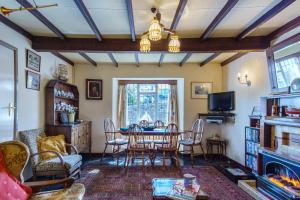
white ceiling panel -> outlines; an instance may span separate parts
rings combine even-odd
[[[10,20],[23,28],[29,32],[34,35],[47,36],[55,36],[55,34],[50,30],[42,23],[29,12],[27,11],[17,11],[19,12],[14,12],[9,15],[8,18]],[[15,1],[9,0],[1,0],[0,2],[0,6],[3,6],[9,8],[19,8],[20,6],[20,4]]]
[[[56,7],[52,7],[38,10],[43,14],[43,15],[59,29],[62,33],[66,34],[83,35],[87,35],[87,34],[91,35],[95,34],[93,32],[84,18],[76,5],[73,0],[40,0],[36,0],[37,5],[41,5],[52,4],[56,3],[59,5]]]
[[[164,63],[180,63],[184,57],[185,57],[186,53],[166,53],[163,60]]]
[[[212,33],[209,37],[234,37],[236,36],[256,20],[278,3],[281,0],[242,0],[237,3],[237,4],[229,13],[220,23]]]
[[[112,63],[112,62],[110,58],[107,53],[85,53],[96,62],[99,63]]]
[[[151,11],[151,7],[155,7],[159,9],[161,14],[161,23],[165,25],[166,28],[170,28],[172,22],[179,2],[179,0],[172,0],[174,1],[166,0],[147,0],[143,1],[139,0],[133,0],[133,7],[134,13],[133,11],[135,25],[135,29],[137,34],[142,34],[142,33],[147,31],[149,27],[150,23],[154,16]]]
[[[236,54],[238,53],[234,52],[232,53],[223,53],[218,56],[214,59],[213,58],[212,62],[219,63],[220,63],[231,57]]]
[[[158,63],[161,55],[160,53],[141,53],[138,55],[140,63]]]
[[[251,35],[253,36],[266,35],[277,29],[277,28],[282,26],[295,18],[299,16],[300,12],[300,1],[298,0],[286,8],[268,21],[257,28]]]
[[[61,53],[62,55],[69,59],[73,62],[76,63],[81,64],[85,63],[83,64],[90,64],[87,60],[77,53]]]
[[[186,61],[189,63],[199,63],[203,61],[207,58],[213,54],[214,53],[193,53],[189,59]]]
[[[133,53],[113,53],[114,58],[115,58],[118,63],[133,63],[137,62],[135,60],[135,54]]]

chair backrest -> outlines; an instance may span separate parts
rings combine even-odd
[[[145,148],[145,144],[144,141],[145,141],[142,127],[141,127],[137,124],[131,124],[129,127],[128,131],[129,143],[128,147],[131,148]]]
[[[167,143],[162,145],[164,146],[162,147],[172,149],[177,149],[178,139],[178,128],[176,124],[175,123],[172,123],[168,124],[168,125],[165,130],[164,141],[167,141]]]
[[[156,122],[155,120],[154,127],[157,128],[164,128],[164,124],[161,120],[157,120]]]
[[[139,126],[143,128],[145,128],[149,127],[149,122],[146,120],[142,120],[139,122]]]
[[[201,142],[203,137],[204,127],[204,121],[201,119],[197,119],[193,124],[192,129],[193,139],[194,141],[199,140]]]
[[[23,171],[26,166],[28,162],[30,153],[28,147],[23,143],[19,141],[8,141],[6,142],[0,143],[0,149],[3,155],[0,154],[0,160],[3,159],[6,167],[9,172],[20,181],[23,183],[24,182]]]
[[[40,136],[45,136],[45,135],[42,129],[34,129],[30,130],[20,131],[19,134],[21,142],[23,142],[29,149],[30,155],[38,153],[38,151],[37,138]],[[39,156],[37,155],[38,156],[33,156],[31,159],[31,163],[34,168],[38,163],[39,161]]]
[[[110,118],[106,118],[104,121],[104,128],[106,139],[106,141],[110,141],[115,139],[115,130],[116,132],[115,127],[113,122]]]

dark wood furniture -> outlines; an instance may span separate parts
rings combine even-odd
[[[245,166],[249,169],[253,171],[251,172],[257,173],[257,165],[258,149],[261,145],[260,141],[261,135],[260,126],[261,116],[249,116],[250,121],[250,125],[245,127]]]
[[[78,150],[80,152],[86,153],[91,152],[91,128],[92,124],[90,121],[78,122],[79,114],[79,94],[77,86],[63,81],[57,80],[50,80],[46,87],[46,135],[50,136],[62,134],[66,137],[66,142],[71,144],[75,146]],[[62,104],[60,103],[64,103],[77,108],[75,116],[75,123],[71,123],[63,124],[60,121],[60,114],[66,111],[62,111],[62,109],[58,108],[57,104]],[[73,97],[67,97],[62,95],[58,95],[58,91],[63,91],[67,94],[69,92],[73,94]]]
[[[216,146],[217,148],[217,155],[220,159],[222,155],[225,155],[226,156],[227,141],[220,138],[207,138],[206,143],[207,150],[207,154],[212,156],[213,154],[214,156],[213,147]]]

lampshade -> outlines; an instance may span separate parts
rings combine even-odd
[[[151,24],[149,28],[149,39],[153,41],[157,41],[161,39],[162,37],[162,29],[159,22],[155,17],[151,22]]]
[[[148,38],[148,35],[143,35],[140,42],[140,51],[146,53],[146,52],[150,52],[151,48],[151,44]]]
[[[171,39],[170,39],[168,47],[168,51],[174,53],[180,52],[180,44],[179,37],[176,35],[171,35]]]

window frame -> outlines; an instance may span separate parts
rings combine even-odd
[[[289,86],[284,88],[278,88],[278,86],[276,74],[275,65],[274,52],[284,48],[293,44],[300,41],[300,33],[294,35],[283,41],[275,45],[270,47],[266,50],[267,62],[268,64],[269,78],[271,86],[271,90],[272,94],[287,94],[290,92],[290,88]]]

